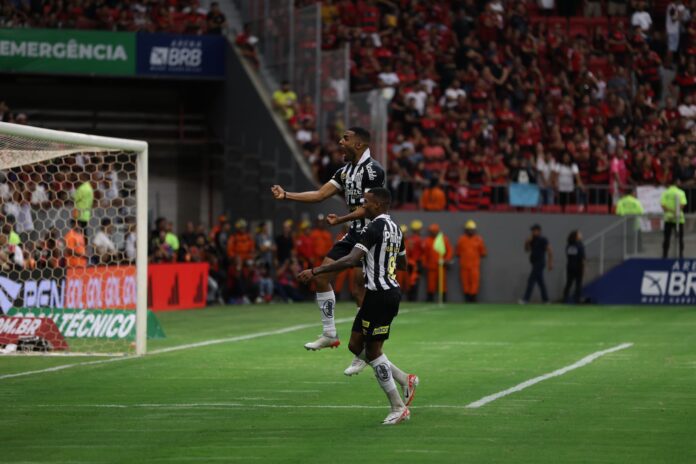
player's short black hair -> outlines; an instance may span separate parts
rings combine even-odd
[[[380,187],[369,190],[370,194],[374,195],[379,202],[380,203],[389,207],[391,203],[392,197],[390,191],[385,188]]]
[[[371,140],[371,136],[369,131],[361,127],[356,126],[348,128],[348,131],[353,132],[362,142],[366,144],[370,144]]]

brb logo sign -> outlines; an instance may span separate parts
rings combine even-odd
[[[170,75],[194,77],[223,78],[225,74],[225,53],[228,47],[227,40],[222,36],[213,35],[197,36],[186,36],[166,34],[138,34],[136,60],[137,75]]]
[[[169,46],[156,46],[152,47],[150,55],[150,68],[153,70],[165,70],[178,71],[199,70],[203,61],[203,48],[201,40],[191,39],[175,39],[170,42]]]
[[[657,271],[649,270],[644,270],[641,285],[641,302],[651,304],[696,304],[696,261],[675,261],[670,270]]]

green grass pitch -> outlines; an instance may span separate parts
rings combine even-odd
[[[696,454],[696,310],[655,308],[483,305],[447,305],[442,308],[411,303],[402,305],[403,312],[395,321],[385,352],[398,366],[421,377],[410,421],[391,428],[379,425],[389,408],[369,368],[357,377],[347,378],[341,373],[352,359],[346,348],[350,327],[347,321],[338,326],[344,342],[340,349],[306,353],[302,345],[320,332],[318,311],[312,304],[233,307],[157,314],[169,338],[149,344],[151,351],[209,340],[223,341],[212,345],[11,378],[6,375],[92,361],[101,358],[0,357],[0,392],[3,426],[0,435],[0,463],[157,463],[161,462],[414,463],[695,463]],[[628,341],[634,346],[599,358],[592,363],[474,409],[464,407],[471,402],[571,364],[588,355]],[[337,317],[347,319],[355,313],[350,304],[338,304]],[[244,335],[283,331],[244,339]]]

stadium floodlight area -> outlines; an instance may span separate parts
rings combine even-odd
[[[0,123],[0,290],[0,347],[5,354],[41,354],[102,355],[145,354],[147,347],[147,189],[148,145],[142,141],[95,136],[5,123]]]

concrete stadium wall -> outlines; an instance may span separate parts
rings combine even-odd
[[[297,148],[290,131],[285,130],[285,122],[272,109],[271,98],[256,74],[231,46],[227,52],[227,77],[225,88],[226,125],[223,130],[226,148],[225,163],[224,210],[233,218],[242,217],[253,220],[273,219],[277,228],[286,219],[291,218],[295,220],[314,217],[319,213],[333,212],[343,205],[336,198],[318,205],[277,201],[272,198],[270,187],[274,184],[279,184],[289,191],[300,191],[313,190],[317,188],[308,169],[299,162],[302,155]]]
[[[435,213],[417,212],[393,212],[392,217],[400,224],[408,224],[415,219],[423,221],[425,230],[431,223],[438,223],[455,248],[458,237],[463,233],[464,223],[470,219],[475,221],[488,249],[488,257],[483,260],[481,272],[481,290],[479,294],[479,302],[515,302],[523,296],[530,268],[528,256],[524,251],[524,241],[529,236],[531,224],[537,223],[542,226],[544,235],[549,239],[554,255],[554,270],[546,273],[546,282],[551,300],[559,300],[562,296],[565,274],[565,245],[568,234],[575,229],[580,229],[586,239],[621,220],[617,217],[608,215],[507,213],[488,213],[484,212],[464,213],[442,212]],[[456,259],[447,272],[449,292],[448,301],[462,301],[461,287],[459,281],[459,263]],[[425,299],[425,284],[421,277],[420,297]],[[541,301],[538,287],[533,294],[532,301]],[[597,247],[588,247],[589,256],[597,252]]]

